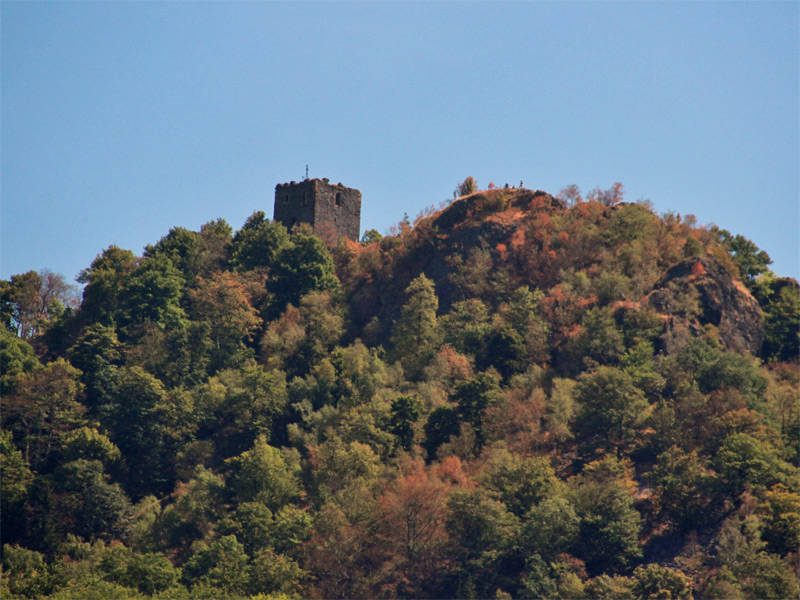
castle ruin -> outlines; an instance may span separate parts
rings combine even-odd
[[[298,182],[293,182],[276,185],[273,219],[290,229],[298,223],[308,223],[318,235],[332,230],[340,236],[345,236],[355,241],[359,240],[360,230],[361,191],[346,187],[340,183],[332,185],[327,178],[319,179],[314,178]]]

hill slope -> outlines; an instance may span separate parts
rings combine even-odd
[[[29,272],[2,283],[2,459],[3,597],[551,597],[797,597],[799,416],[797,363],[800,290],[796,281],[773,275],[766,255],[744,238],[671,214],[659,216],[645,203],[621,203],[620,187],[582,199],[574,190],[563,199],[525,189],[494,189],[463,196],[384,237],[368,231],[364,242],[321,240],[302,227],[291,233],[256,211],[238,232],[219,219],[195,232],[176,227],[141,255],[113,246],[103,251],[80,277],[86,286],[79,306],[70,307],[64,282],[51,274]]]

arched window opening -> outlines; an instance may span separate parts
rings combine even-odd
[[[341,193],[339,192],[338,191],[335,195],[335,205],[338,207],[340,207],[342,202]]]

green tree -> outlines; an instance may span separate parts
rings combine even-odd
[[[184,277],[165,254],[158,254],[142,261],[138,268],[130,274],[121,293],[123,306],[121,322],[130,333],[133,327],[150,322],[161,328],[170,328],[178,325],[187,318],[180,304],[184,289]]]
[[[390,429],[391,433],[397,437],[399,446],[405,450],[410,450],[414,440],[414,425],[420,418],[422,411],[422,404],[420,400],[417,396],[400,396],[393,401],[391,407]]]
[[[702,362],[697,369],[697,380],[701,392],[707,393],[728,388],[737,389],[745,398],[750,409],[763,411],[764,396],[767,386],[767,379],[762,374],[752,358],[731,352],[716,352],[709,359]]]
[[[173,493],[174,502],[153,516],[149,531],[143,538],[148,550],[160,550],[175,555],[179,561],[185,561],[194,550],[196,542],[211,539],[216,525],[221,522],[226,512],[226,503],[230,494],[223,477],[198,464],[187,484],[179,484]],[[137,507],[145,502],[146,498]]]
[[[523,597],[538,598],[548,598],[555,597],[557,590],[557,584],[556,575],[552,567],[544,561],[539,554],[535,553],[526,560],[524,573],[521,579],[521,585]]]
[[[290,237],[284,225],[278,222],[268,220],[263,211],[255,211],[245,222],[241,230],[237,231],[232,241],[230,262],[236,271],[244,272],[261,267],[272,268],[275,263],[280,252],[290,245]]]
[[[484,345],[481,352],[476,357],[476,369],[483,370],[494,367],[506,382],[515,374],[527,366],[527,351],[524,337],[510,326],[490,330],[491,331],[484,340]]]
[[[800,596],[800,588],[795,568],[788,565],[777,556],[773,554],[759,553],[752,561],[745,563],[739,571],[739,577],[743,582],[742,589],[746,597],[780,600],[787,598],[796,598]]]
[[[356,441],[345,442],[338,436],[334,435],[314,450],[314,472],[318,493],[323,499],[345,499],[356,490],[370,487],[374,485],[380,472],[380,458],[369,445]]]
[[[222,535],[234,535],[242,543],[247,554],[251,556],[262,550],[273,546],[273,539],[274,520],[272,511],[262,502],[241,502],[230,515],[218,523],[216,529]]]
[[[629,203],[619,207],[610,214],[606,227],[603,233],[603,238],[610,247],[615,248],[638,239],[652,239],[657,237],[661,219],[650,210],[647,204],[641,203]]]
[[[110,540],[123,538],[126,532],[127,521],[132,512],[129,500],[118,484],[109,482],[102,465],[99,461],[79,459],[60,466],[53,474],[56,494],[53,505],[49,507],[53,515],[57,515],[60,530],[91,540],[98,539]]]
[[[277,553],[273,549],[266,548],[253,556],[249,586],[249,593],[261,595],[266,594],[270,597],[297,597],[301,589],[302,580],[306,575],[296,561],[285,555]]]
[[[4,544],[3,548],[2,559],[2,579],[8,590],[14,597],[37,598],[49,595],[53,588],[52,576],[46,565],[43,554],[15,545]]]
[[[182,581],[186,586],[191,586],[194,594],[201,590],[208,590],[212,595],[229,597],[243,595],[248,592],[250,576],[250,569],[248,557],[243,548],[234,535],[228,535],[213,541],[209,544],[202,544],[198,550],[190,557],[183,568]]]
[[[589,309],[583,318],[581,335],[576,339],[570,354],[570,359],[578,363],[583,362],[589,365],[617,365],[624,350],[623,334],[616,326],[611,309],[607,307]]]
[[[470,195],[478,191],[477,182],[472,176],[468,176],[462,182],[458,184],[454,193],[454,198]]]
[[[448,442],[454,436],[458,435],[460,427],[460,422],[458,414],[454,408],[447,406],[442,406],[433,410],[429,416],[424,427],[425,439],[422,445],[426,451],[428,461],[433,461],[440,446]]]
[[[719,241],[731,256],[745,282],[751,287],[760,275],[768,272],[768,266],[773,262],[768,254],[742,235],[738,234],[734,236],[729,231],[722,229],[717,229],[713,231],[717,236]]]
[[[604,574],[596,577],[588,581],[585,587],[586,598],[593,600],[606,600],[612,598],[616,600],[635,600],[632,589],[633,583],[630,578],[617,575],[613,576]]]
[[[784,485],[777,485],[764,494],[764,500],[759,507],[759,512],[762,516],[763,528],[762,539],[767,542],[769,550],[778,555],[783,556],[800,548],[800,494],[788,490]]]
[[[570,552],[577,541],[580,529],[580,520],[572,506],[566,498],[559,496],[545,498],[526,513],[520,533],[520,544],[524,550],[530,554],[537,553],[547,560],[552,562],[559,554]]]
[[[205,275],[226,269],[231,251],[233,229],[224,219],[219,218],[202,225],[197,238],[198,244],[197,252],[194,258],[192,268],[193,272],[201,275]]]
[[[267,288],[273,295],[271,313],[276,316],[282,312],[289,303],[297,306],[301,297],[313,291],[327,291],[334,293],[338,291],[339,285],[332,257],[322,240],[309,233],[299,231],[291,235],[291,243],[280,250],[276,257]]]
[[[240,359],[239,354],[234,351],[234,358],[228,355],[216,355],[211,337],[211,324],[207,321],[181,321],[174,327],[166,331],[151,323],[144,324],[137,332],[137,340],[128,345],[125,362],[129,366],[138,366],[160,379],[166,386],[176,388],[193,388],[207,379],[213,357],[217,366],[221,362]],[[246,356],[252,354],[252,350],[241,352]]]
[[[796,280],[788,278],[779,278],[767,276],[762,276],[759,280],[755,293],[761,305],[764,314],[766,338],[762,350],[762,356],[775,361],[796,361],[800,356],[800,286]]]
[[[14,445],[11,430],[0,431],[0,456],[2,456],[2,478],[0,478],[0,487],[2,491],[0,498],[4,507],[16,504],[23,500],[33,476],[21,453]]]
[[[166,236],[162,237],[155,245],[146,245],[143,257],[148,258],[161,255],[169,259],[176,268],[183,273],[188,282],[193,274],[192,267],[198,252],[199,241],[197,233],[181,227],[172,227]]]
[[[32,346],[12,333],[9,329],[0,326],[0,396],[6,396],[14,392],[19,380],[19,376],[33,371],[40,365],[34,353]]]
[[[0,431],[0,523],[5,541],[16,540],[23,535],[25,527],[24,502],[33,479],[33,475],[21,452],[14,445],[11,430]]]
[[[379,242],[383,237],[378,230],[374,229],[370,229],[365,231],[363,235],[360,243],[363,245],[368,245],[374,242]]]
[[[271,439],[274,422],[281,416],[288,402],[286,384],[283,373],[279,371],[269,371],[252,361],[236,369],[225,369],[207,381],[195,394],[196,416],[199,422],[198,436],[203,439],[212,439],[216,448],[216,454],[223,459],[238,455],[250,448],[259,436]]]
[[[207,322],[213,349],[211,363],[212,372],[227,366],[234,366],[246,359],[249,353],[246,343],[251,341],[254,333],[261,323],[261,319],[257,315],[256,309],[251,306],[244,283],[232,272],[218,272],[205,277],[197,277],[196,287],[188,293],[192,305],[191,314],[195,319]]]
[[[503,313],[504,318],[523,338],[525,350],[524,356],[527,360],[539,363],[546,361],[549,357],[548,341],[550,333],[549,326],[543,317],[542,302],[544,295],[540,290],[531,291],[528,286],[521,286],[513,292]]]
[[[622,355],[620,362],[620,367],[631,376],[635,386],[645,392],[649,398],[656,398],[663,389],[665,382],[664,378],[658,373],[655,367],[654,357],[655,351],[652,343],[644,340],[639,340]]]
[[[723,488],[730,496],[735,498],[748,486],[755,489],[768,488],[777,483],[788,482],[788,480],[797,476],[796,469],[781,460],[774,449],[767,444],[745,433],[733,433],[725,438],[714,458],[713,464],[718,472]]]
[[[274,512],[286,504],[295,501],[300,495],[300,487],[296,475],[287,463],[279,450],[269,445],[264,436],[259,436],[251,449],[238,456],[226,461],[230,473],[229,484],[239,502],[261,502]]]
[[[607,573],[618,573],[627,571],[642,554],[638,541],[641,525],[641,517],[633,507],[633,497],[625,482],[617,474],[621,464],[615,459],[606,458],[586,466],[581,474],[570,481],[570,501],[580,519],[579,538],[575,548],[576,555],[586,563],[587,570],[592,574]]]
[[[124,570],[115,581],[124,586],[138,589],[141,593],[151,596],[164,592],[175,587],[180,576],[180,570],[175,568],[164,554],[154,553],[146,553],[142,554],[132,553],[126,562]]]
[[[615,451],[619,453],[630,449],[636,438],[637,428],[648,405],[641,391],[635,387],[629,375],[620,369],[613,367],[599,367],[596,371],[582,375],[577,385],[577,400],[580,407],[577,414],[574,429],[584,443],[584,450],[589,453],[597,451]]]
[[[514,516],[508,512],[502,503],[490,497],[485,490],[454,490],[448,499],[445,526],[452,543],[451,549],[458,564],[457,577],[464,579],[468,578],[480,597],[485,597],[506,582],[499,575],[499,563],[503,554],[508,552],[515,538],[518,523]]]
[[[687,453],[673,445],[659,456],[655,467],[649,474],[649,479],[655,490],[658,504],[666,517],[681,529],[701,527],[711,516],[710,511],[712,478],[708,475],[704,464],[695,451]]]
[[[480,450],[485,442],[484,418],[487,408],[496,404],[500,396],[500,387],[496,378],[488,373],[480,373],[473,379],[458,384],[450,398],[456,405],[460,417],[462,421],[470,424],[474,428],[476,439],[476,451]]]
[[[313,523],[311,512],[294,505],[285,505],[274,515],[274,527],[272,536],[273,546],[277,552],[289,552],[305,542],[311,537],[313,531],[312,527]]]
[[[107,467],[113,464],[121,458],[121,454],[119,450],[108,437],[94,428],[84,426],[71,431],[62,436],[62,442],[61,455],[66,462],[82,459],[87,460],[97,460]]]
[[[440,335],[436,313],[438,308],[438,302],[433,281],[422,274],[411,282],[406,289],[406,301],[402,308],[400,317],[394,326],[392,337],[393,357],[400,362],[407,377],[413,380],[421,376],[425,366],[431,361],[440,342]]]
[[[79,274],[77,281],[86,285],[80,311],[92,321],[108,325],[118,322],[124,298],[124,289],[128,276],[137,268],[137,259],[131,251],[112,245],[95,258],[90,267]]]
[[[777,556],[764,551],[766,544],[761,538],[762,523],[758,515],[752,514],[743,517],[735,513],[725,520],[716,541],[715,565],[720,567],[720,576],[725,572],[727,581],[719,581],[721,577],[717,577],[716,588],[721,583],[735,592],[740,592],[743,598],[781,599],[798,597],[800,590],[795,570]]]
[[[14,431],[24,454],[26,462],[35,467],[40,466],[57,447],[61,435],[79,423],[86,409],[78,400],[82,387],[78,380],[80,372],[63,359],[58,359],[32,372],[19,377],[13,394],[2,398],[2,419],[3,427]]]
[[[635,598],[643,600],[653,598],[678,599],[688,600],[692,598],[692,589],[690,579],[680,571],[654,564],[637,567],[633,575],[632,590]]]
[[[552,436],[554,443],[563,442],[573,437],[571,426],[577,408],[575,398],[575,390],[577,383],[570,379],[554,378],[552,382],[552,388],[545,406],[544,425],[547,432]]]
[[[177,448],[193,427],[192,421],[189,417],[193,407],[182,403],[183,395],[168,393],[160,381],[139,367],[121,367],[119,371],[112,401],[102,410],[102,421],[109,429],[111,439],[121,452],[125,462],[125,479],[127,491],[136,499],[153,492],[167,492],[171,487],[175,468],[172,460]]]
[[[339,340],[344,330],[344,321],[342,308],[329,292],[312,291],[301,298],[298,307],[288,306],[281,316],[270,324],[264,334],[260,343],[262,356],[268,366],[285,370],[289,376],[295,375],[303,376],[330,351],[331,347]]]
[[[81,371],[81,380],[85,387],[87,405],[92,412],[110,401],[116,379],[116,369],[122,362],[121,346],[116,334],[115,328],[101,323],[92,323],[85,328],[73,346],[68,349],[67,355],[71,363]]]
[[[488,308],[484,302],[474,298],[453,303],[450,312],[441,317],[439,321],[445,343],[450,345],[461,353],[475,355],[481,351],[485,339],[491,330],[491,321]]]
[[[492,451],[483,479],[487,487],[495,493],[514,515],[522,518],[536,504],[556,494],[560,486],[553,469],[548,460],[543,457],[524,457],[511,453],[504,449]]]

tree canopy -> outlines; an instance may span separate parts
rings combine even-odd
[[[385,235],[368,230],[361,242],[322,240],[304,225],[290,231],[256,210],[237,231],[219,218],[195,231],[175,226],[140,254],[111,245],[79,275],[83,298],[58,274],[30,271],[0,282],[0,514],[3,539],[0,594],[4,598],[367,598],[798,598],[800,415],[800,284],[769,271],[769,257],[749,240],[672,213],[658,216],[648,202],[625,203],[621,184],[583,194],[573,185],[557,197],[521,188],[480,189],[472,177],[458,185],[455,198],[402,221]]]

